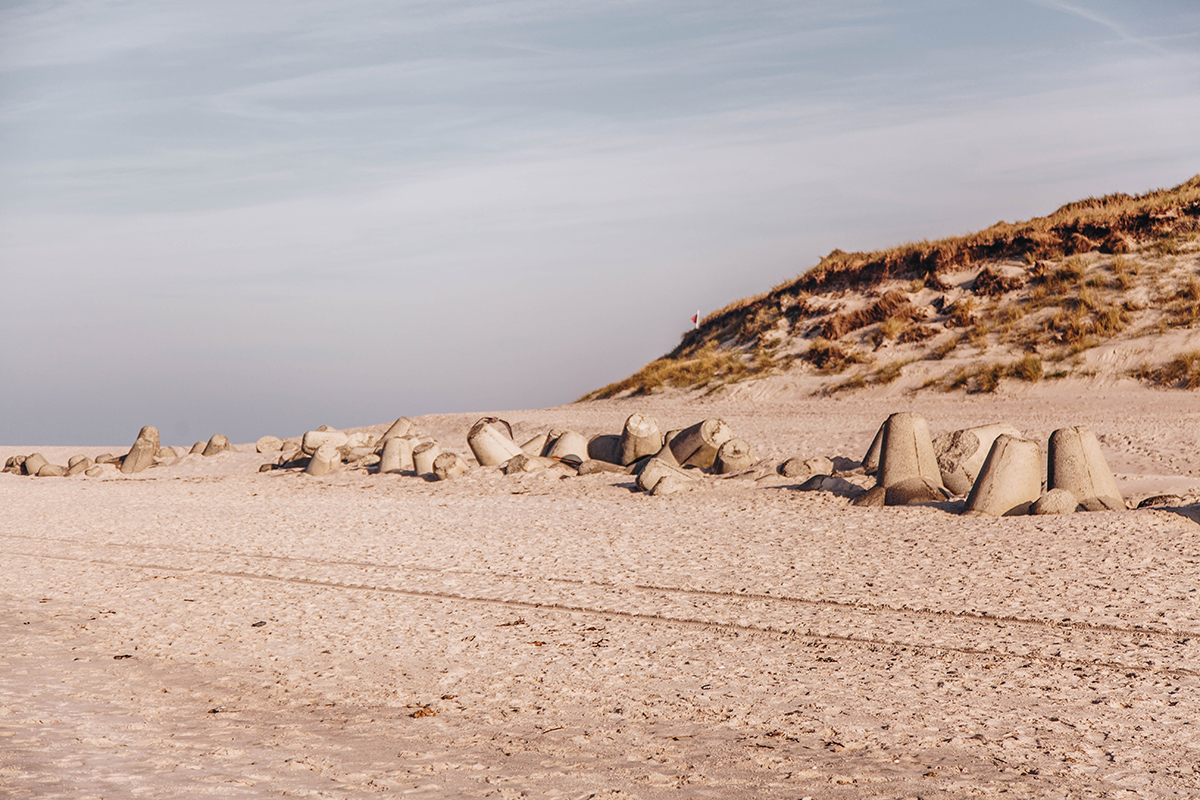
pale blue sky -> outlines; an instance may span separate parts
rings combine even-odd
[[[0,7],[0,297],[4,323],[0,443],[121,444],[152,423],[175,445],[223,432],[237,441],[384,421],[402,414],[538,407],[562,403],[631,372],[674,346],[697,308],[703,313],[801,273],[832,248],[867,249],[1035,216],[1087,195],[1174,185],[1200,171],[1200,5],[1192,0],[844,0],[840,2],[547,2],[519,0],[488,2],[9,2]]]

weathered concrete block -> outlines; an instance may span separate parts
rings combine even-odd
[[[682,466],[694,466],[704,469],[711,469],[715,461],[718,449],[725,442],[732,438],[732,434],[727,424],[721,419],[706,419],[680,431],[670,442],[670,447],[676,460]]]
[[[20,475],[24,475],[24,464],[27,456],[22,454],[9,457],[5,463],[4,472]]]
[[[339,431],[318,429],[306,432],[302,438],[301,449],[307,455],[312,455],[318,448],[327,443],[337,447],[345,446],[349,441],[349,437]]]
[[[68,463],[67,476],[73,476],[79,474],[84,473],[94,465],[94,462],[88,457],[82,455],[72,456]]]
[[[155,457],[160,447],[159,434],[158,430],[152,426],[145,426],[140,431],[133,446],[122,462],[120,471],[125,474],[137,473],[153,465]]]
[[[777,466],[776,470],[779,475],[790,478],[803,477],[812,473],[805,467],[804,460],[798,457],[793,457],[782,462]]]
[[[207,457],[216,455],[223,452],[236,451],[234,447],[230,442],[227,437],[221,434],[214,434],[210,439],[206,445],[202,455]]]
[[[458,454],[451,452],[442,452],[434,459],[432,471],[438,481],[447,480],[463,475],[467,469],[467,464]]]
[[[581,476],[602,472],[620,474],[627,474],[628,468],[609,461],[593,459],[590,459],[581,463],[578,468],[577,474]]]
[[[119,463],[120,459],[112,454],[108,453],[98,454],[94,459],[95,464],[102,464]]]
[[[668,475],[672,475],[682,480],[690,481],[695,480],[695,476],[688,473],[683,469],[665,459],[654,457],[648,459],[637,474],[636,483],[637,488],[643,491],[651,491],[661,478]]]
[[[548,468],[559,464],[552,459],[540,456],[522,453],[515,456],[503,465],[503,470],[506,475],[522,474]]]
[[[869,448],[862,461],[862,467],[865,474],[872,475],[878,472],[882,457],[884,437],[887,426],[887,422],[880,426],[875,435]]]
[[[590,460],[605,462],[615,466],[620,466],[620,436],[613,434],[599,434],[591,438],[588,442],[588,456]]]
[[[714,463],[714,471],[718,474],[728,474],[742,471],[750,468],[755,463],[750,446],[746,441],[736,438],[732,438],[722,443],[719,448]]]
[[[1041,495],[1041,452],[1038,443],[1002,433],[995,441],[967,499],[965,514],[981,516],[1010,516],[1027,514],[1031,506]]]
[[[201,455],[206,447],[208,443],[203,441],[199,441],[194,443],[190,449],[189,454],[196,455]]]
[[[891,415],[885,423],[881,458],[878,473],[878,484],[886,487],[915,478],[928,478],[938,486],[942,486],[941,475],[934,452],[928,424],[922,415],[914,412],[901,412]]]
[[[386,440],[383,445],[380,462],[380,473],[396,473],[414,470],[413,457],[414,440],[405,436],[397,436]]]
[[[261,454],[277,452],[283,450],[283,443],[281,439],[275,436],[267,435],[257,440],[255,447],[257,453]]]
[[[1074,513],[1079,505],[1078,501],[1072,493],[1066,489],[1054,488],[1042,494],[1030,509],[1030,513],[1036,515],[1053,515]]]
[[[47,459],[40,453],[34,453],[27,456],[23,462],[22,466],[25,474],[31,476],[36,476],[41,468],[49,463]]]
[[[433,474],[434,461],[441,452],[440,447],[437,442],[431,441],[426,441],[414,446],[413,453],[414,471],[419,475],[423,476]]]
[[[543,433],[532,438],[525,443],[521,445],[522,452],[532,456],[542,456],[544,452],[548,449],[549,437],[548,433]]]
[[[378,437],[374,434],[367,431],[358,431],[353,433],[347,434],[347,441],[344,446],[354,449],[359,448],[369,448],[373,450],[377,447],[378,441]]]
[[[1002,434],[1020,438],[1021,432],[1009,425],[1000,422],[942,434],[933,440],[933,447],[944,486],[956,495],[965,495],[969,493],[996,438]]]
[[[574,431],[568,430],[562,432],[555,440],[547,455],[552,458],[563,460],[575,460],[577,464],[588,459],[588,440],[580,434]]]
[[[304,471],[308,475],[319,477],[330,473],[341,465],[341,454],[337,447],[330,443],[320,445],[312,455]]]
[[[37,477],[62,477],[67,475],[67,468],[63,466],[49,463],[41,466],[36,473]]]
[[[663,446],[664,441],[655,418],[647,415],[636,413],[628,416],[619,439],[618,463],[625,466],[644,456],[656,454]]]
[[[379,440],[380,447],[388,441],[394,438],[405,436],[413,432],[414,424],[409,418],[402,416],[395,421],[383,434]]]
[[[515,456],[522,453],[522,449],[513,441],[511,434],[511,426],[503,420],[492,417],[485,417],[476,422],[467,434],[467,442],[477,462],[482,466],[495,466],[505,463]]]
[[[111,466],[108,464],[98,464],[87,469],[84,473],[86,477],[97,477],[105,473],[105,468]]]
[[[675,475],[668,474],[659,479],[649,493],[653,496],[661,496],[676,493],[686,488],[691,481],[686,480]]]
[[[1060,488],[1065,489],[1078,499],[1080,506],[1087,510],[1124,510],[1126,506],[1115,479],[1100,448],[1097,437],[1089,428],[1081,426],[1055,430],[1049,439],[1048,484],[1051,489]]]

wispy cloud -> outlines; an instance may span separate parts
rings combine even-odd
[[[1078,17],[1105,28],[1127,43],[1139,46],[1155,52],[1164,54],[1169,51],[1157,39],[1137,35],[1126,26],[1110,17],[1078,3],[1068,2],[1064,0],[1027,0],[1031,3]]]

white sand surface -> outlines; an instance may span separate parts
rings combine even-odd
[[[16,798],[261,797],[729,798],[1198,797],[1200,781],[1200,400],[1187,393],[1144,391],[1081,392],[1054,386],[1005,397],[865,395],[765,402],[657,398],[505,413],[519,441],[555,425],[589,433],[615,433],[633,410],[655,414],[663,431],[719,415],[771,465],[791,455],[860,458],[888,412],[913,409],[926,415],[934,432],[1006,420],[1042,443],[1054,428],[1083,423],[1095,430],[1129,500],[1167,492],[1183,498],[1165,508],[993,520],[960,517],[961,501],[921,507],[866,509],[765,470],[734,478],[706,477],[687,491],[661,498],[635,493],[630,475],[606,473],[571,478],[552,471],[510,477],[481,466],[448,483],[346,469],[318,479],[289,470],[256,471],[269,458],[249,452],[178,458],[134,476],[31,478],[0,474],[0,796]],[[420,417],[420,427],[463,455],[474,414]],[[38,448],[0,446],[0,459],[38,449],[55,462],[106,448]]]

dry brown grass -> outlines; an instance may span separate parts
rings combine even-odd
[[[861,363],[861,357],[851,349],[845,347],[839,343],[822,338],[816,338],[804,352],[800,354],[799,358],[811,364],[823,374],[834,374],[842,372],[851,364]]]
[[[1130,373],[1137,379],[1160,386],[1172,388],[1195,389],[1200,388],[1200,351],[1192,351],[1175,358],[1169,362],[1158,367],[1152,367],[1144,365]]]

